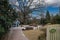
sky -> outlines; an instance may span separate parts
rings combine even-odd
[[[58,7],[54,7],[51,6],[47,7],[47,9],[50,13],[51,14],[55,14],[59,13],[59,8]]]
[[[55,14],[59,13],[59,12],[60,0],[46,0],[45,2],[47,6],[47,11],[48,9],[51,14]]]
[[[47,10],[51,13],[49,14],[54,14],[54,15],[58,13],[59,13],[59,12],[60,0],[44,0],[46,7],[45,11],[46,10]]]
[[[43,10],[47,11],[47,9],[50,13],[51,14],[57,14],[59,12],[60,0],[34,0],[32,4],[30,5],[34,5],[29,8],[34,8],[35,7],[34,4],[39,4],[39,3],[44,5],[44,6],[47,8]],[[10,4],[16,5],[19,6],[19,2],[18,4],[17,0],[9,0]],[[38,14],[36,14],[40,12],[34,11],[33,14],[35,16],[39,15]],[[28,1],[29,0],[27,0],[27,1]],[[29,5],[29,4],[28,3],[28,5]]]

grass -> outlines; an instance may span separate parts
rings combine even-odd
[[[30,40],[38,40],[38,37],[44,33],[42,30],[25,30],[27,31],[23,31],[26,37]],[[43,27],[44,29],[48,27],[56,27],[54,26],[59,27],[60,25],[60,24],[55,24],[51,25],[46,25]]]
[[[43,32],[39,30],[25,30],[27,31],[23,31],[26,37],[30,40],[38,40],[38,38]]]

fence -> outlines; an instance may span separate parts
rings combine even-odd
[[[54,27],[48,27],[47,30],[47,39],[45,40],[60,40],[60,27],[56,27],[58,26]]]

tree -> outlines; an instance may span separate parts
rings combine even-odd
[[[9,5],[8,0],[0,0],[0,37],[4,34],[2,33],[6,33],[8,31],[9,27],[11,27],[12,22],[17,18],[17,14],[16,16],[17,13],[12,9],[10,3]]]
[[[54,16],[55,15],[51,14],[51,24],[54,24]]]
[[[23,19],[22,23],[25,24],[27,24],[27,19],[30,17],[28,17],[31,12],[32,14],[33,10],[38,9],[40,9],[40,5],[41,7],[40,3],[34,2],[36,0],[17,0],[19,5],[17,7],[14,3],[13,7],[14,6],[18,9],[19,9],[22,16],[22,21]],[[41,1],[39,0],[38,0],[39,2]],[[16,3],[16,2],[15,1],[15,3]],[[20,21],[21,21],[21,20],[20,19]]]
[[[50,15],[48,10],[46,13],[46,22],[49,23],[50,23],[50,18],[51,20]]]
[[[45,18],[41,18],[40,21],[40,23],[43,27],[46,23],[47,25],[46,19]]]
[[[53,19],[55,24],[60,24],[60,15],[56,14]]]
[[[21,22],[23,23],[21,24],[27,24],[27,20],[29,15],[30,12],[31,14],[31,11],[29,7],[30,7],[33,1],[34,0],[28,0],[30,1],[24,0],[25,1],[21,0],[18,0],[19,6],[16,8],[19,8],[21,16],[23,16],[20,18],[22,18]],[[30,2],[29,6],[28,3],[28,2]],[[22,22],[22,20],[23,20],[23,21]]]

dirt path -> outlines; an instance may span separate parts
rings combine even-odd
[[[9,33],[8,34],[7,38],[6,36],[4,40],[29,40],[27,38],[23,33],[20,27],[14,27],[16,28],[11,28]]]

